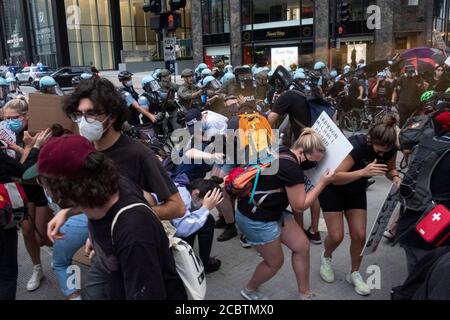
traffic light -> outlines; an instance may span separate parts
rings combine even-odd
[[[144,5],[143,7],[143,11],[146,12],[151,12],[155,14],[157,14],[161,13],[162,8],[161,5],[161,0],[151,0],[150,3]]]
[[[163,12],[165,13],[161,13],[161,27],[167,29],[167,31],[175,31],[177,28],[181,26],[181,16],[179,13],[175,12]]]
[[[171,11],[176,11],[180,9],[185,7],[186,5],[186,0],[169,0],[169,4],[171,9]]]
[[[351,20],[351,8],[350,3],[346,1],[341,1],[343,2],[339,2],[338,7],[338,22],[347,22]]]

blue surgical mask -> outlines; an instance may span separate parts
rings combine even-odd
[[[44,193],[46,197],[48,202],[48,206],[54,213],[55,214],[62,210],[61,209],[58,204],[55,203],[51,197],[50,197],[44,187]]]
[[[133,85],[133,83],[130,79],[130,81],[126,81],[125,84],[125,86],[130,87],[134,86]]]
[[[19,119],[9,119],[11,120],[7,120],[7,127],[12,131],[16,133],[20,133],[23,129],[23,120]]]

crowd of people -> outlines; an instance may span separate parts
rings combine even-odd
[[[73,80],[74,91],[65,95],[62,111],[78,126],[78,135],[57,124],[32,136],[27,130],[28,102],[15,85],[0,77],[0,104],[6,128],[15,133],[16,142],[5,141],[3,150],[14,150],[14,157],[0,151],[0,184],[18,188],[27,208],[27,216],[0,224],[0,299],[15,299],[18,273],[18,226],[22,228],[25,245],[34,266],[26,290],[35,291],[44,277],[39,254],[41,246],[53,246],[52,266],[65,299],[76,300],[133,299],[187,299],[187,293],[177,272],[166,232],[167,224],[175,228],[175,235],[192,245],[198,240],[198,253],[208,276],[221,268],[221,260],[211,255],[215,229],[224,229],[216,241],[228,241],[238,236],[243,248],[254,248],[262,259],[241,291],[242,297],[249,300],[267,299],[258,288],[277,274],[284,262],[282,243],[292,251],[292,265],[301,299],[312,300],[317,299],[310,285],[310,244],[323,245],[318,227],[321,210],[328,230],[323,246],[319,270],[321,279],[328,284],[335,281],[332,259],[335,251],[344,239],[344,216],[347,221],[351,241],[349,251],[351,262],[346,279],[358,295],[367,296],[371,291],[359,271],[363,259],[360,255],[366,241],[368,188],[371,177],[384,176],[401,189],[406,189],[403,178],[411,175],[408,167],[401,173],[397,167],[397,156],[403,149],[399,140],[399,128],[416,116],[429,117],[434,130],[426,139],[440,139],[436,162],[432,168],[421,162],[414,171],[428,170],[430,190],[426,201],[450,207],[450,185],[446,179],[450,174],[450,146],[445,145],[450,139],[449,101],[445,94],[450,84],[446,65],[437,65],[433,75],[420,74],[412,64],[395,73],[388,66],[370,73],[362,60],[357,68],[330,69],[320,60],[312,69],[278,67],[273,70],[263,66],[227,66],[210,70],[204,62],[193,69],[182,70],[182,85],[172,82],[170,70],[158,69],[143,78],[141,95],[133,87],[133,73],[122,71],[118,74],[119,89],[106,79],[94,74],[84,74]],[[371,126],[366,134],[355,134],[348,139],[354,149],[335,170],[327,170],[312,189],[306,188],[307,171],[317,167],[328,151],[321,136],[311,128],[322,110],[335,120],[336,110],[328,101],[339,97],[343,108],[361,108],[366,98],[376,105],[397,105],[400,117],[388,116]],[[429,244],[412,228],[428,209],[414,207],[406,193],[401,191],[403,199],[397,227],[398,240],[405,249],[409,275],[413,273],[423,257],[434,251],[434,246]],[[260,157],[263,150],[272,155],[269,165],[258,168],[279,167],[275,174],[261,175],[253,181],[251,193],[233,195],[228,186],[234,175],[267,160]],[[82,245],[90,259],[89,273],[81,289],[68,286],[68,272],[74,255]],[[168,134],[175,149],[156,154],[146,137],[150,127],[157,137]],[[51,76],[40,79],[41,94],[64,94]],[[263,132],[264,140],[260,135],[230,136],[228,129],[250,132],[256,128]],[[282,131],[282,146],[272,146],[273,128]],[[311,212],[311,226],[304,228],[303,214],[308,208]],[[144,134],[137,139],[124,133],[131,127]],[[449,290],[437,290],[436,297],[450,297]],[[178,129],[191,138],[176,141]],[[429,147],[429,140],[417,142],[417,149]],[[417,163],[414,153],[410,157],[410,165]],[[256,144],[256,163],[251,158]],[[219,214],[216,220],[212,213],[215,208]],[[439,246],[450,245],[448,239]],[[173,161],[176,155],[182,162]]]

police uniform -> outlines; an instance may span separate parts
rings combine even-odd
[[[138,101],[139,97],[138,93],[133,89],[129,87],[128,87],[123,86],[119,88],[119,92],[121,93],[122,97],[126,103],[126,104],[130,111],[130,116],[128,120],[128,123],[133,126],[140,125],[140,112],[133,107],[133,103]]]

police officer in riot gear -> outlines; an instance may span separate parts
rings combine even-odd
[[[161,88],[159,91],[160,98],[162,102],[162,107],[168,114],[168,120],[169,132],[173,132],[173,131],[182,127],[177,120],[177,115],[180,110],[179,106],[175,98],[175,94],[178,90],[179,86],[171,81],[171,74],[169,70],[165,69],[161,69],[158,74],[158,78],[157,79]]]
[[[190,69],[185,69],[180,76],[184,79],[184,83],[179,87],[178,92],[178,96],[180,103],[184,108],[188,110],[192,108],[197,108],[201,109],[202,104],[201,101],[201,96],[204,90],[200,90],[194,83],[194,72]]]
[[[10,93],[9,89],[9,85],[6,79],[2,77],[0,77],[0,108],[3,108],[9,100],[13,99],[12,98],[9,93]]]
[[[156,120],[155,115],[154,115],[144,108],[140,106],[137,100],[139,99],[139,94],[134,90],[133,85],[132,78],[133,74],[127,71],[121,71],[118,75],[118,79],[122,84],[119,90],[128,108],[130,109],[131,113],[128,123],[134,126],[140,125],[140,114],[144,117],[144,121],[148,121],[145,118],[146,118],[155,124]]]
[[[221,88],[220,81],[212,76],[208,76],[203,79],[204,88],[203,89],[207,99],[205,108],[207,109],[226,116],[225,103],[224,105],[225,95],[218,92]]]
[[[62,96],[65,94],[64,93],[59,86],[53,77],[49,76],[45,76],[39,80],[39,89],[41,93],[45,94],[49,94]]]

